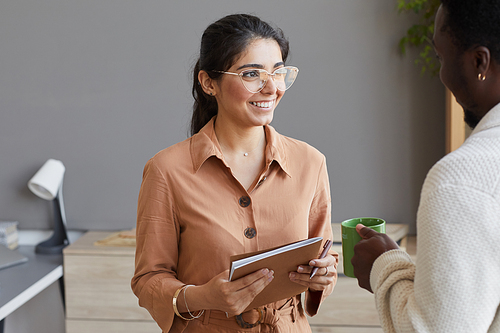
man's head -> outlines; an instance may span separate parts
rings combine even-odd
[[[470,127],[474,128],[484,115],[494,106],[500,102],[500,0],[441,0],[442,5],[438,10],[433,41],[437,55],[441,62],[440,79],[452,92],[460,105],[464,108],[465,120]]]

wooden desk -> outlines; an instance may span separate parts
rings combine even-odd
[[[62,264],[63,260],[62,255],[52,255],[36,254],[34,250],[35,246],[20,246],[17,250],[28,258],[27,262],[0,270],[0,332],[3,332],[3,320],[6,317],[56,281],[60,280],[63,275],[63,269]]]
[[[95,246],[94,243],[107,237],[114,232],[107,232],[89,231],[63,251],[64,257],[64,275],[66,295],[66,333],[108,333],[112,332],[129,333],[158,333],[162,331],[144,308],[139,307],[138,300],[131,290],[130,284],[134,271],[135,247]]]
[[[113,332],[128,333],[137,333],[162,332],[145,309],[139,307],[137,299],[130,289],[130,280],[134,271],[135,247],[94,246],[95,241],[104,239],[113,232],[88,232],[64,250],[64,275],[66,290],[66,333],[108,333]],[[318,315],[310,320],[313,327],[313,332],[329,332],[329,328],[332,321],[337,325],[355,325],[352,331],[338,331],[362,333],[356,325],[373,325],[379,330],[378,318],[375,312],[372,295],[358,287],[355,279],[343,277],[334,293],[322,307],[321,313],[325,316]],[[404,240],[408,231],[408,226],[399,224],[389,224],[385,227],[387,232],[394,240]],[[341,254],[341,239],[340,224],[332,224],[335,246],[337,251]],[[361,324],[353,317],[360,305],[367,305],[366,313],[370,317]],[[351,299],[355,293],[360,293],[360,297],[356,298],[357,303],[346,307],[345,299]],[[350,317],[345,315],[345,311],[351,312]],[[346,319],[339,322],[339,317]]]

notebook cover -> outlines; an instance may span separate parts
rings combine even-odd
[[[322,242],[322,238],[318,236],[318,241],[312,243],[301,248],[295,249],[270,257],[255,262],[236,269],[233,274],[232,281],[263,268],[267,268],[274,271],[274,280],[259,294],[255,298],[245,311],[270,303],[297,295],[307,290],[307,287],[290,281],[289,277],[289,273],[297,270],[298,265],[307,265],[311,259],[317,258],[320,252]],[[230,258],[230,263],[237,260],[266,252],[289,244],[284,245],[261,251],[232,256]]]

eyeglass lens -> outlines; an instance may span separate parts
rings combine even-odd
[[[243,83],[248,90],[255,93],[263,89],[263,88],[271,75],[278,90],[284,91],[291,87],[295,80],[298,74],[298,69],[295,67],[283,67],[274,71],[273,74],[269,74],[266,70],[258,69],[248,70],[241,72],[241,78]]]

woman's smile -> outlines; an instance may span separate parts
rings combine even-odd
[[[272,100],[268,101],[260,101],[250,102],[250,104],[259,108],[267,108],[265,109],[273,108],[275,104],[275,100]]]

